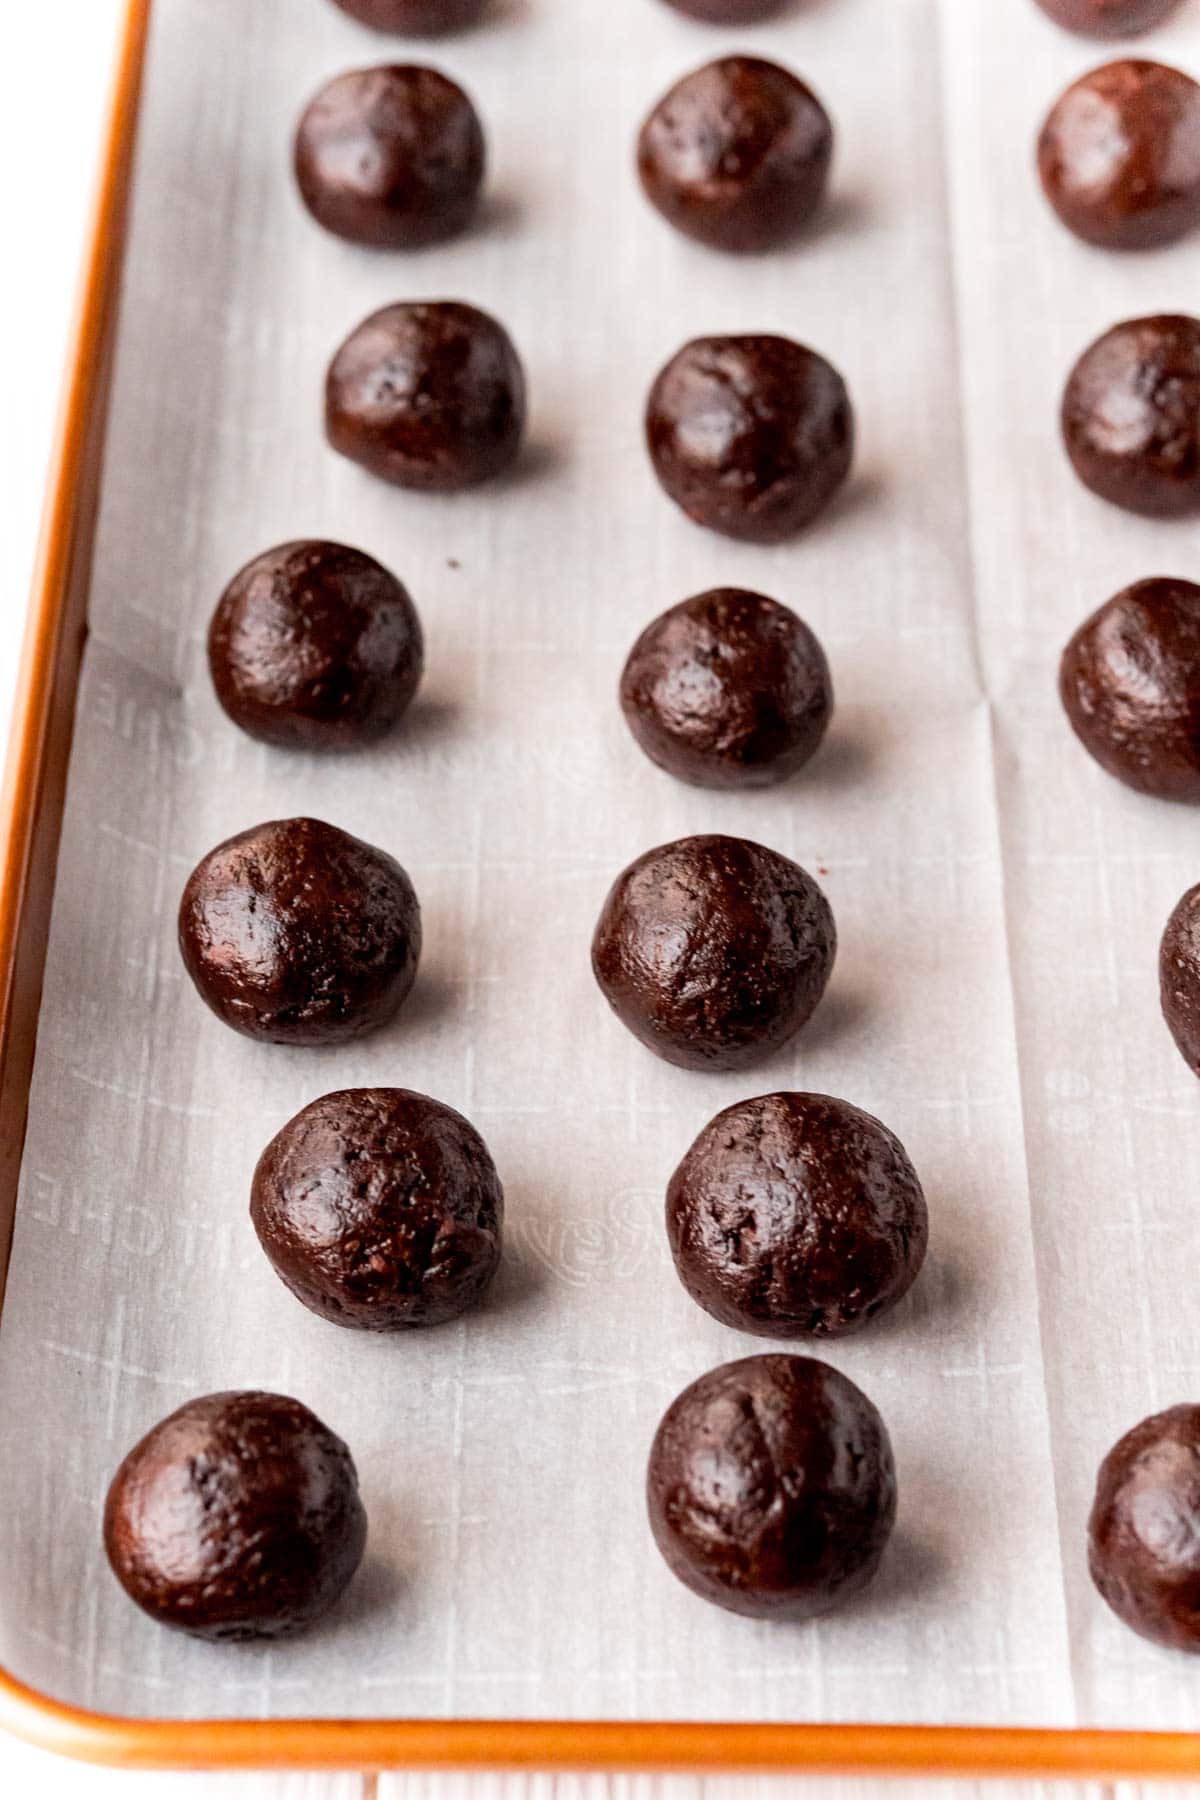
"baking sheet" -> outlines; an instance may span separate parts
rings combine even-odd
[[[14,1250],[0,1340],[0,1652],[22,1677],[82,1704],[146,1713],[592,1716],[1200,1725],[1193,1667],[1125,1634],[1089,1591],[1081,1536],[1096,1460],[1136,1417],[1197,1391],[1200,1335],[1189,1257],[1200,1100],[1156,1013],[1156,936],[1200,858],[1192,815],[1123,793],[1073,746],[1053,694],[1057,650],[1083,613],[1130,578],[1194,570],[1195,528],[1127,519],[1077,488],[1054,438],[1056,399],[1072,356],[1117,316],[1195,305],[1196,249],[1107,258],[1064,235],[1037,196],[1029,158],[1039,116],[1062,83],[1100,57],[1016,0],[815,0],[739,41],[795,65],[828,101],[841,137],[825,226],[796,249],[747,263],[685,244],[640,200],[630,141],[648,104],[681,71],[738,42],[643,0],[497,0],[491,25],[427,53],[475,94],[493,149],[489,203],[477,231],[421,256],[381,257],[326,238],[299,209],[286,168],[294,114],[323,77],[390,49],[317,0],[157,0],[91,616]],[[666,1177],[702,1123],[734,1099],[788,1085],[840,1094],[882,1116],[909,1145],[932,1205],[931,1261],[909,1300],[868,1337],[819,1351],[865,1386],[889,1421],[901,1475],[900,1527],[880,1578],[864,1600],[820,1623],[792,1629],[728,1617],[687,1595],[657,1558],[642,1516],[643,1461],[657,1417],[679,1387],[718,1361],[764,1347],[700,1314],[672,1275],[660,1218]],[[372,1524],[367,1566],[325,1627],[288,1647],[209,1647],[159,1631],[126,1602],[104,1567],[97,1526],[107,1477],[132,1440],[191,1393],[248,1384],[295,1392],[351,1442]],[[334,1087],[395,1081],[465,1110],[492,1146],[509,1198],[505,1268],[484,1308],[449,1328],[385,1342],[328,1327],[296,1305],[261,1258],[245,1210],[260,1147],[301,1104]],[[611,1018],[588,970],[589,932],[611,877],[649,844],[703,829],[757,837],[818,873],[837,914],[842,950],[828,998],[796,1044],[750,1076],[702,1076],[658,1063]],[[247,824],[304,810],[396,853],[418,886],[427,936],[417,991],[394,1026],[352,1048],[306,1052],[243,1042],[201,1008],[177,963],[173,917],[184,876],[211,844]],[[227,724],[208,689],[202,638],[216,594],[240,562],[284,537],[327,534],[362,545],[409,584],[428,631],[428,677],[407,729],[370,754],[329,761],[256,747]],[[691,527],[657,491],[640,447],[640,406],[655,370],[690,334],[781,329],[826,352],[847,375],[861,422],[856,477],[818,529],[783,548],[742,547]],[[839,711],[820,760],[783,791],[736,797],[682,789],[640,757],[614,704],[620,662],[643,623],[682,596],[724,582],[759,587],[796,607],[830,651]],[[529,451],[514,478],[454,499],[405,494],[373,482],[323,447],[319,391],[328,354],[366,311],[404,297],[465,297],[498,313],[522,350],[533,396]],[[1200,16],[1189,6],[1151,47],[1200,68]]]

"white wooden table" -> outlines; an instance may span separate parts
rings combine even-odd
[[[7,278],[0,288],[0,421],[0,493],[5,497],[0,544],[0,735],[6,733],[44,476],[108,68],[121,0],[44,0],[44,4],[0,7],[0,67],[7,77],[0,126]],[[219,1800],[783,1800],[870,1800],[925,1800],[1018,1800],[1073,1792],[1083,1800],[1180,1799],[1183,1788],[1088,1787],[1071,1790],[1036,1785],[839,1782],[625,1778],[346,1776],[136,1776],[69,1765],[0,1737],[0,1797],[9,1800]]]

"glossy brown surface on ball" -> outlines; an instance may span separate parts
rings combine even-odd
[[[253,1178],[250,1214],[263,1249],[284,1283],[310,1310],[339,1325],[383,1332],[439,1323],[455,1318],[477,1301],[493,1277],[500,1258],[504,1195],[492,1160],[477,1131],[455,1110],[423,1095],[402,1089],[364,1088],[330,1093],[311,1103],[286,1124],[262,1153]]]
[[[790,238],[815,215],[825,193],[833,150],[833,129],[824,108],[812,91],[789,71],[764,59],[739,55],[722,58],[680,79],[654,108],[640,131],[637,160],[642,188],[655,207],[675,228],[702,242],[725,250],[747,252],[764,250]]]
[[[476,23],[484,14],[489,0],[335,0],[335,4],[355,19],[377,31],[400,34],[438,35],[464,29]]]
[[[674,9],[705,23],[738,25],[755,23],[774,16],[783,10],[789,0],[666,0]]]
[[[1200,1653],[1200,1406],[1184,1403],[1146,1419],[1121,1438],[1101,1464],[1088,1529],[1089,1569],[1100,1595],[1123,1622],[1140,1635],[1168,1648]]]
[[[210,672],[219,701],[231,719],[254,738],[286,748],[342,749],[373,741],[394,727],[407,709],[420,683],[424,660],[423,633],[412,601],[400,582],[372,558],[355,549],[322,540],[302,540],[278,546],[253,559],[229,582],[213,615],[207,641]]]
[[[1194,1073],[1200,1076],[1200,885],[1196,885],[1183,895],[1170,916],[1161,941],[1159,963],[1161,1008],[1178,1050]]]
[[[1106,248],[1135,249],[1168,243],[1200,222],[1200,86],[1180,71],[1151,61],[1124,59],[1092,71],[1067,89],[1049,113],[1038,143],[1038,164],[1043,190],[1061,220],[1081,238]]]
[[[333,357],[326,380],[326,431],[331,446],[375,475],[405,488],[450,491],[470,487],[505,472],[518,456],[525,418],[525,385],[521,364],[506,332],[493,318],[473,307],[455,301],[393,304],[369,316],[353,331]]]
[[[1124,589],[1088,618],[1068,643],[1060,666],[1060,694],[1072,728],[1089,752],[1106,771],[1137,791],[1165,799],[1200,802],[1200,585],[1169,578],[1151,578]]]
[[[1160,23],[1177,10],[1183,0],[1036,0],[1042,11],[1068,29],[1086,35],[1113,37],[1136,34],[1149,29]]]
[[[672,1572],[696,1594],[730,1611],[755,1617],[795,1621],[819,1616],[863,1590],[875,1575],[894,1524],[897,1494],[894,1461],[886,1428],[875,1406],[855,1384],[832,1368],[811,1358],[769,1353],[722,1365],[685,1388],[665,1414],[652,1444],[647,1477],[648,1510],[654,1539]]]
[[[441,241],[463,230],[474,214],[485,169],[484,135],[477,113],[463,89],[436,70],[410,65],[393,65],[347,72],[328,82],[308,105],[299,122],[294,145],[294,171],[303,201],[320,224],[338,236],[371,246],[406,250]]]
[[[800,867],[772,850],[743,839],[711,835],[686,838],[644,853],[619,876],[607,896],[592,941],[592,964],[597,981],[614,1012],[640,1042],[670,1063],[693,1069],[729,1070],[745,1068],[782,1046],[807,1022],[825,990],[836,955],[836,931],[830,906],[815,881]]]
[[[766,596],[727,587],[698,594],[663,613],[644,630],[629,653],[620,682],[621,708],[634,737],[650,759],[673,776],[698,786],[722,789],[762,787],[784,781],[810,761],[824,737],[834,706],[828,662],[815,635],[791,610]]]
[[[202,858],[185,886],[179,913],[179,943],[185,966],[201,997],[219,1018],[244,1035],[267,1042],[325,1045],[354,1039],[392,1019],[413,986],[421,947],[420,908],[408,875],[392,857],[331,825],[308,817],[262,823],[229,839]]]
[[[1061,420],[1066,450],[1080,480],[1097,495],[1127,510],[1150,516],[1177,516],[1200,509],[1200,321],[1186,315],[1157,315],[1119,323],[1084,352],[1070,375],[1064,395]]]
[[[719,1113],[698,1136],[671,1178],[666,1207],[668,1239],[681,1283],[701,1307],[727,1326],[769,1337],[847,1336],[898,1303],[913,1285],[925,1258],[929,1216],[920,1182],[900,1141],[877,1119],[842,1100],[819,1094],[782,1092],[740,1102]]]
[[[231,1391],[193,1399],[156,1425],[126,1456],[108,1490],[102,1529],[110,1566],[127,1593],[148,1615],[165,1625],[213,1640],[286,1637],[298,1633],[329,1610],[344,1592],[363,1555],[367,1526],[354,1465],[346,1445],[303,1405],[291,1398],[258,1391]]]
[[[655,473],[665,492],[697,523],[743,541],[771,543],[796,535],[822,511],[845,480],[853,459],[854,425],[852,408],[843,379],[822,356],[783,337],[764,335],[700,338],[689,343],[666,365],[651,388],[646,411],[646,438]]]

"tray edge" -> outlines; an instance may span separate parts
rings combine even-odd
[[[0,1666],[0,1727],[38,1747],[76,1760],[131,1769],[488,1769],[578,1771],[802,1772],[806,1774],[1180,1780],[1200,1776],[1200,1734],[989,1727],[812,1725],[540,1720],[186,1720],[130,1718],[82,1710],[37,1691]],[[85,598],[100,475],[141,86],[153,0],[126,0],[50,469],[0,801],[0,1303],[6,1269],[22,1149],[78,675],[85,633]]]

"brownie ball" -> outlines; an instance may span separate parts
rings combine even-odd
[[[1196,885],[1183,895],[1170,916],[1161,941],[1159,958],[1160,994],[1163,1015],[1181,1055],[1195,1074],[1200,1075],[1200,885]]]
[[[833,697],[828,663],[816,636],[791,610],[766,596],[733,587],[698,594],[663,613],[642,632],[626,660],[620,684],[621,709],[635,738],[650,759],[673,776],[697,786],[724,789],[765,787],[788,779],[809,761],[822,741],[832,713]]]
[[[685,345],[659,374],[651,389],[646,410],[646,438],[655,473],[664,490],[694,522],[746,542],[773,543],[794,536],[819,514],[846,479],[853,457],[854,421],[850,399],[840,374],[819,354],[785,338],[767,335],[701,337]]]
[[[367,1527],[354,1464],[345,1443],[295,1399],[265,1392],[231,1390],[191,1400],[157,1424],[125,1457],[108,1490],[103,1523],[105,1550],[116,1578],[139,1607],[160,1623],[211,1640],[288,1637],[300,1632],[329,1610],[344,1592],[362,1557]]]
[[[458,1316],[477,1301],[493,1277],[500,1257],[504,1193],[484,1141],[464,1117],[436,1100],[404,1089],[364,1088],[330,1093],[306,1106],[283,1127],[263,1152],[254,1174],[250,1210],[259,1241],[281,1280],[305,1306],[335,1324],[380,1332],[439,1324]]]
[[[786,240],[812,219],[825,195],[833,149],[833,129],[824,108],[809,88],[786,69],[760,58],[736,55],[722,58],[684,77],[660,100],[643,125],[638,142],[638,171],[644,192],[663,217],[687,235],[713,247],[736,252],[762,251]]]
[[[1081,481],[1097,495],[1129,511],[1152,516],[1180,515],[1200,509],[1200,321],[1185,315],[1158,315],[1118,323],[1081,355],[1068,380],[1062,404],[1062,429],[1067,453]]]
[[[335,0],[335,4],[355,19],[380,32],[421,35],[438,35],[464,29],[477,22],[485,10],[488,0]]]
[[[294,818],[257,825],[223,842],[202,859],[185,885],[179,913],[179,943],[185,966],[200,995],[217,1016],[245,1036],[271,1042],[314,1045],[350,1041],[390,1020],[413,986],[421,945],[420,907],[408,875],[392,857],[329,824],[310,818]]]
[[[1124,1623],[1144,1638],[1172,1649],[1200,1652],[1200,1405],[1181,1404],[1146,1419],[1121,1438],[1101,1464],[1088,1529],[1089,1569],[1101,1596]]]
[[[1060,694],[1071,725],[1086,749],[1108,773],[1140,792],[1167,799],[1200,802],[1200,586],[1184,580],[1161,577],[1139,581],[1115,596],[1083,622],[1066,647],[1061,663]]]
[[[228,716],[252,737],[284,748],[341,749],[372,742],[391,729],[408,708],[422,676],[424,655],[422,628],[406,588],[374,559],[355,549],[323,540],[299,540],[266,551],[242,568],[225,589],[214,613],[208,635],[209,666],[217,697]]]
[[[807,1022],[825,990],[837,952],[833,912],[818,885],[802,868],[770,849],[742,839],[711,834],[686,838],[646,852],[620,874],[605,900],[592,942],[592,966],[599,985],[615,1014],[640,1042],[670,1063],[687,1068],[719,1071],[744,1069],[781,1047]]]
[[[889,1436],[877,1408],[850,1379],[815,1359],[768,1353],[721,1365],[688,1386],[666,1411],[653,1441],[646,1481],[651,1532],[669,1568],[691,1591],[731,1612],[796,1622],[821,1615],[864,1589],[877,1571],[896,1516],[896,1478]]]
[[[928,1246],[928,1214],[922,1187],[901,1142],[876,1119],[845,1101],[818,1094],[783,1092],[740,1102],[719,1113],[702,1131],[674,1173],[666,1196],[667,1233],[677,1272],[692,1299],[723,1324],[766,1337],[846,1337],[903,1299],[920,1271]]]
[[[705,23],[739,25],[755,23],[773,16],[781,11],[787,0],[667,0],[676,10]]]
[[[1164,20],[1180,6],[1182,0],[1036,0],[1042,11],[1067,29],[1086,35],[1112,37],[1137,34],[1151,28]]]
[[[1108,248],[1135,249],[1169,243],[1200,222],[1200,86],[1180,71],[1151,61],[1124,59],[1092,71],[1067,89],[1049,113],[1038,143],[1038,166],[1044,192],[1061,220],[1082,239]]]
[[[485,167],[485,142],[478,114],[463,89],[436,70],[407,64],[350,71],[333,79],[318,92],[301,117],[294,145],[294,171],[303,201],[316,220],[332,233],[360,244],[397,249],[416,248],[446,239],[463,230],[475,212]]]
[[[326,379],[326,432],[333,448],[377,476],[404,488],[453,491],[470,487],[507,471],[518,455],[525,418],[525,382],[521,364],[506,331],[486,313],[459,302],[418,302],[392,304],[370,315],[348,337],[332,359]]]

